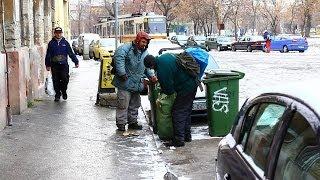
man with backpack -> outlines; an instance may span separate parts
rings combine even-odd
[[[199,48],[190,48],[190,52],[188,49],[182,53],[178,54],[167,53],[156,57],[149,55],[144,59],[145,66],[148,68],[153,69],[157,72],[157,77],[160,84],[162,93],[169,95],[176,93],[176,98],[174,102],[172,111],[173,131],[174,136],[171,143],[169,145],[171,146],[180,147],[185,145],[185,142],[191,142],[191,116],[193,104],[197,90],[197,88],[200,84],[200,78],[202,75],[207,64],[207,62],[200,66],[195,57],[199,54],[203,53],[208,54]]]
[[[114,77],[112,83],[117,89],[117,99],[116,120],[116,124],[119,131],[125,131],[126,124],[128,124],[128,129],[141,130],[142,126],[138,124],[137,120],[138,114],[138,110],[141,104],[140,92],[144,91],[147,87],[147,82],[143,78],[147,77],[154,82],[158,80],[154,75],[153,71],[146,69],[143,60],[146,56],[148,54],[147,50],[150,39],[151,40],[150,36],[146,33],[141,31],[137,35],[135,39],[132,43],[128,43],[121,46],[116,50],[113,59],[113,69]]]

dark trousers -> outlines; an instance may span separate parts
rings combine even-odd
[[[186,136],[187,137],[191,137],[191,116],[194,98],[195,100],[196,90],[193,91],[188,93],[184,95],[179,95],[178,93],[174,103],[172,111],[173,120],[174,138],[173,140],[180,141],[184,141]]]
[[[67,65],[55,65],[51,67],[52,77],[54,89],[56,93],[56,96],[61,96],[61,93],[66,93],[67,88],[69,81],[69,66]]]

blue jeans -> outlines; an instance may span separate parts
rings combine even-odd
[[[191,137],[191,116],[193,104],[197,90],[193,91],[183,95],[177,94],[173,107],[172,112],[173,119],[174,139],[172,140],[180,141],[184,142],[186,136],[187,137]]]

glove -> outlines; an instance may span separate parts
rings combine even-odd
[[[127,81],[128,80],[128,76],[125,74],[121,76],[120,75],[120,80],[123,81]]]
[[[151,78],[150,76],[150,81],[155,84],[155,82],[156,84],[158,80],[156,76],[152,76]]]

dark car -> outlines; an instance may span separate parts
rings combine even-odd
[[[318,92],[320,84],[312,82],[308,85],[304,84],[291,85],[281,88],[275,88],[246,101],[237,116],[233,127],[230,133],[219,142],[216,169],[216,179],[249,180],[253,179],[284,180],[304,180],[309,179],[316,180],[320,180],[320,96]]]
[[[248,52],[252,52],[254,50],[264,50],[264,46],[265,40],[264,41],[263,36],[244,36],[240,38],[239,39],[238,41],[231,44],[231,48],[233,51],[240,50],[246,50]]]
[[[205,42],[205,46],[208,51],[210,51],[212,49],[217,49],[219,51],[227,50],[231,49],[231,44],[234,42],[234,38],[233,37],[219,36],[217,37],[208,37]]]
[[[278,51],[286,53],[290,51],[298,51],[302,53],[308,49],[308,44],[307,39],[300,36],[292,35],[278,35],[280,36],[271,37],[271,50],[274,51]]]

